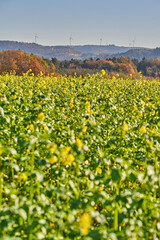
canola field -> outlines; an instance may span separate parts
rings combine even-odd
[[[73,239],[92,240],[156,240],[160,239],[160,93],[160,81],[147,81],[140,78],[136,80],[129,78],[125,80],[118,77],[107,78],[104,71],[91,77],[88,73],[85,77],[45,76],[40,75],[36,77],[29,73],[22,76],[8,75],[0,76],[0,240],[36,240],[40,239],[53,240]]]

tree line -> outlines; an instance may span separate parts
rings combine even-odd
[[[140,72],[145,76],[150,77],[159,78],[160,76],[160,59],[153,59],[147,60],[149,59],[144,58],[141,60],[135,59],[131,59],[127,57],[121,57],[117,58],[113,57],[115,58],[105,59],[101,59],[97,58],[96,60],[91,59],[87,60],[78,60],[74,59],[61,61],[55,58],[52,58],[52,62],[55,66],[57,72],[62,74],[64,73],[73,75],[72,74],[76,72],[77,74],[94,73],[103,69],[109,74],[113,74],[117,73],[121,75],[131,75],[129,74],[135,75]]]
[[[74,75],[75,73],[78,75],[93,74],[98,72],[104,69],[107,74],[111,75],[118,74],[123,77],[131,75],[135,76],[140,72],[145,76],[153,78],[160,78],[160,59],[151,59],[149,60],[144,58],[141,60],[135,59],[131,59],[127,57],[123,57],[106,59],[101,59],[97,58],[96,60],[92,59],[80,60],[75,59],[60,61],[56,58],[52,58],[51,60],[31,54],[29,54],[21,50],[7,50],[9,51],[0,52],[0,74],[7,72],[14,72],[18,75],[21,75],[31,69],[34,74],[37,75],[42,72],[44,76],[52,73],[57,74],[61,74]]]

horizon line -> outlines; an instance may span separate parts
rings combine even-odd
[[[67,44],[61,44],[49,45],[45,45],[41,43],[35,42],[34,41],[32,42],[23,41],[13,40],[0,40],[0,42],[12,42],[23,43],[32,44],[44,46],[48,47],[63,46],[71,47],[78,46],[95,46],[104,47],[111,46],[122,47],[134,49],[141,48],[151,49],[155,49],[159,47],[158,46],[156,47],[147,47],[133,46],[117,45],[113,43],[111,44],[71,44],[73,45]]]

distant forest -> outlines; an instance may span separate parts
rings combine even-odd
[[[115,58],[115,57],[108,59],[101,59],[97,58],[96,60],[91,59],[87,60],[79,60],[75,59],[60,61],[56,58],[49,59],[37,56],[38,55],[29,54],[21,50],[9,50],[0,52],[0,74],[8,72],[14,72],[18,75],[21,75],[31,69],[34,74],[38,75],[40,71],[45,75],[53,73],[56,75],[60,74],[73,75],[76,73],[78,75],[93,74],[99,72],[103,69],[106,71],[106,74],[111,75],[119,74],[120,76],[125,77],[132,75],[134,78],[141,71],[142,75],[151,78],[160,78],[160,59],[151,59],[149,60],[144,58],[140,61],[136,59],[131,59],[127,57],[123,57]]]
[[[91,59],[89,60],[78,60],[74,59],[62,61],[57,60],[56,58],[52,58],[51,62],[54,64],[56,72],[63,74],[72,75],[76,72],[77,75],[83,75],[88,73],[92,74],[97,72],[103,69],[109,74],[112,75],[117,74],[117,73],[123,77],[131,74],[136,76],[140,71],[144,76],[158,78],[160,77],[160,59],[151,59],[149,60],[144,58],[140,61],[137,59],[131,59],[127,57],[121,57],[117,58],[113,57],[115,58],[105,59],[101,59],[97,58],[96,60]]]

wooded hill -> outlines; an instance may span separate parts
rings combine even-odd
[[[48,58],[48,59],[55,58],[62,61],[64,60],[79,59],[83,60],[93,58],[93,59],[102,58],[112,57],[117,54],[122,54],[128,51],[128,50],[132,50],[136,49],[138,48],[128,47],[111,45],[91,45],[61,46],[44,46],[39,44],[33,43],[28,43],[13,41],[0,41],[0,51],[13,50],[18,50],[20,49],[26,52],[38,55],[41,57]],[[137,49],[143,49],[144,48],[139,48]]]

